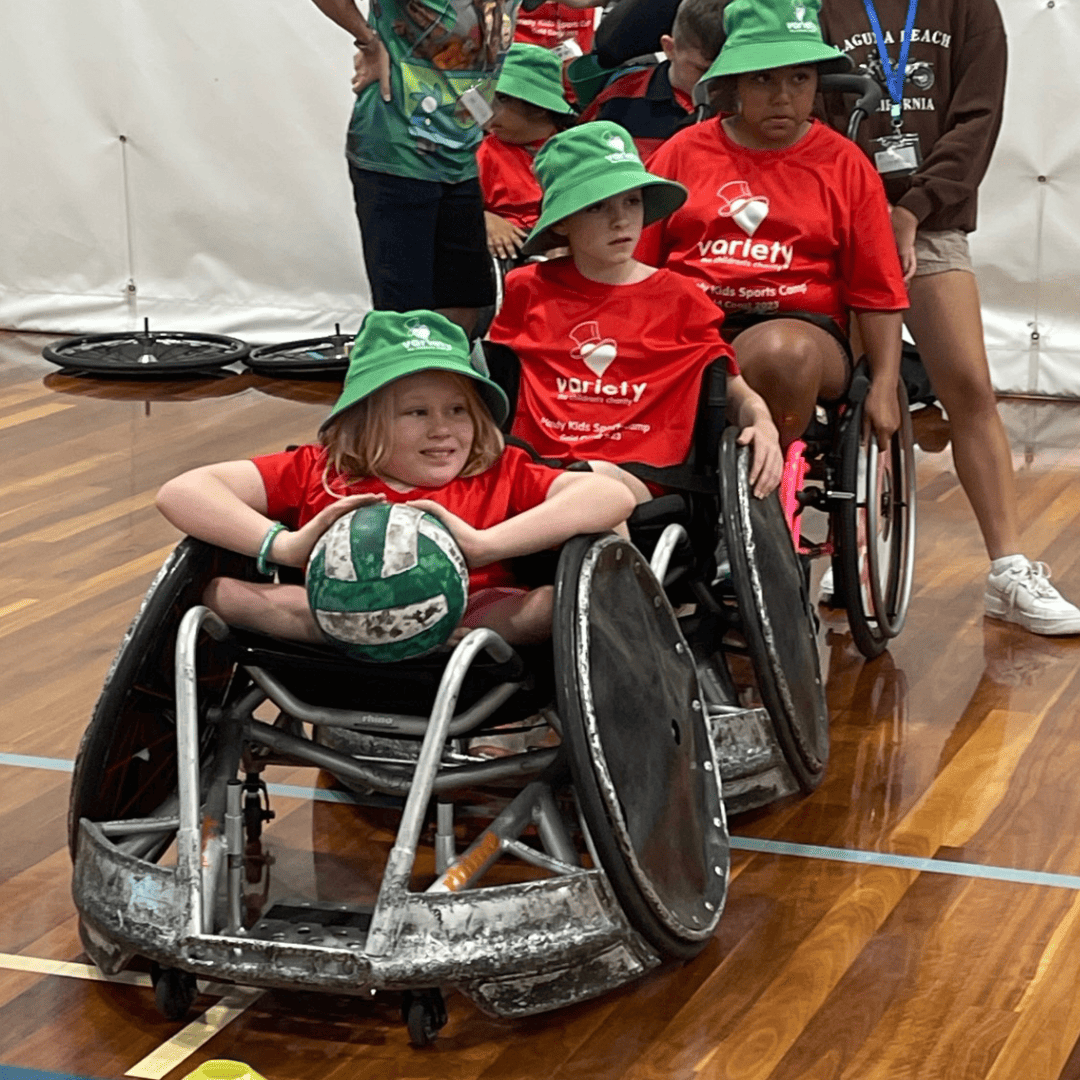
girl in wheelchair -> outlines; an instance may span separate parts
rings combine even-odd
[[[873,378],[865,410],[882,450],[899,425],[897,386],[900,360],[902,311],[908,304],[882,182],[858,147],[811,116],[820,73],[850,69],[848,57],[823,42],[816,19],[820,0],[807,0],[795,21],[787,0],[733,0],[725,9],[726,44],[703,80],[723,115],[677,133],[649,158],[650,169],[691,189],[684,207],[645,233],[638,257],[688,276],[728,314],[725,327],[747,381],[768,401],[785,449],[804,433],[818,402],[842,398],[851,374],[851,353],[847,338],[849,311],[854,311]]]
[[[303,568],[317,539],[340,516],[367,503],[384,500],[415,505],[439,517],[449,527],[470,568],[469,604],[457,636],[478,625],[493,629],[512,645],[541,641],[550,635],[552,588],[520,589],[506,560],[555,546],[577,534],[604,531],[623,523],[635,504],[625,486],[606,476],[565,472],[535,463],[521,448],[505,447],[498,426],[509,409],[504,391],[472,367],[465,332],[444,317],[426,310],[407,313],[369,312],[355,340],[342,395],[319,431],[318,443],[244,461],[223,462],[193,469],[164,484],[157,496],[157,507],[172,524],[190,535],[243,554],[258,555],[259,565]],[[203,602],[229,624],[288,639],[322,643],[302,584],[248,582],[218,577],[207,587]]]
[[[545,457],[565,462],[589,462],[592,469],[618,476],[642,503],[651,497],[650,488],[616,465],[634,462],[660,467],[681,463],[689,451],[701,378],[711,361],[726,357],[728,414],[741,429],[739,443],[752,446],[751,485],[759,498],[776,488],[783,468],[777,433],[764,400],[745,382],[720,331],[723,316],[698,287],[670,270],[658,270],[634,258],[642,227],[676,210],[686,198],[686,188],[645,172],[629,132],[610,121],[596,121],[554,135],[537,154],[534,170],[544,192],[541,216],[521,251],[527,255],[556,246],[569,246],[568,257],[524,266],[508,275],[503,304],[487,335],[492,341],[512,347],[520,362],[521,380],[513,431]]]

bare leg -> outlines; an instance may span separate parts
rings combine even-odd
[[[229,624],[284,639],[320,644],[325,640],[318,629],[308,603],[306,592],[303,586],[248,582],[230,578],[220,577],[212,580],[203,593],[202,602]]]
[[[541,643],[549,639],[552,633],[553,586],[544,585],[519,595],[509,596],[492,603],[484,612],[482,618],[472,626],[460,626],[453,631],[449,640],[451,644],[456,644],[472,629],[482,627],[494,630],[509,644],[513,645]]]
[[[766,401],[779,431],[781,447],[785,449],[803,434],[811,419],[818,399],[832,400],[843,395],[847,382],[847,363],[841,345],[825,330],[808,322],[792,319],[775,319],[752,326],[738,335],[734,342],[737,361],[746,380]]]
[[[1015,483],[1010,448],[992,387],[983,336],[978,289],[974,274],[961,269],[913,278],[909,287],[910,309],[905,318],[937,395],[948,413],[957,475],[973,508],[991,560],[1021,552]]]

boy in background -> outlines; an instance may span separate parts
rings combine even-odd
[[[691,97],[693,88],[719,53],[723,40],[723,10],[727,0],[682,0],[677,10],[670,34],[662,34],[660,44],[666,59],[658,65],[632,69],[605,87],[582,112],[581,123],[601,118],[618,123],[630,132],[641,156],[646,158],[675,131],[692,122],[693,108]]]

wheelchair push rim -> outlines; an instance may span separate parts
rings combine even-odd
[[[820,668],[815,624],[810,607],[806,581],[776,492],[765,499],[754,498],[749,485],[750,448],[737,443],[738,431],[733,427],[726,429],[720,444],[719,465],[723,519],[739,621],[764,706],[770,717],[781,751],[800,787],[807,793],[815,789],[823,778],[829,755],[829,717]]]
[[[145,319],[142,331],[87,335],[63,339],[43,348],[41,356],[64,369],[98,375],[117,375],[141,377],[167,377],[179,374],[204,372],[217,369],[244,359],[249,354],[249,346],[243,341],[223,335],[149,330],[149,321]]]
[[[841,587],[847,602],[849,624],[860,651],[872,659],[904,628],[913,581],[916,510],[914,451],[911,421],[904,387],[898,389],[901,424],[885,452],[881,452],[872,433],[863,433],[864,406],[862,401],[852,410],[842,435],[840,487],[855,494],[842,508],[839,534]]]
[[[555,653],[559,709],[574,787],[591,846],[632,926],[664,957],[686,958],[697,954],[712,936],[725,903],[730,856],[718,771],[705,720],[695,664],[662,588],[637,549],[617,536],[571,540],[560,562],[556,586]],[[635,645],[635,656],[625,647],[628,640]]]
[[[341,325],[335,324],[334,334],[325,336],[258,347],[251,350],[245,362],[247,367],[257,374],[277,378],[299,377],[304,378],[344,375],[348,367],[350,351],[355,336],[341,333]]]

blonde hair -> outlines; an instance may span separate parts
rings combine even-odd
[[[392,427],[399,379],[383,385],[333,419],[319,434],[319,441],[327,450],[327,464],[323,479],[323,488],[336,497],[344,497],[344,493],[334,487],[346,487],[363,479],[378,476],[393,451]],[[463,395],[466,409],[474,427],[472,444],[460,476],[466,478],[483,473],[498,460],[504,448],[504,439],[490,412],[478,394],[474,380],[454,372],[439,372],[448,376]]]

